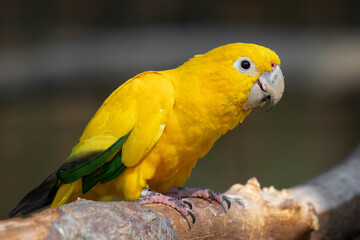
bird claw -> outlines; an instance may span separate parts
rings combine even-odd
[[[228,207],[229,210],[231,206],[231,200],[226,196],[222,194],[221,196],[223,200],[227,203]]]
[[[189,216],[190,215],[192,219],[192,224],[194,224],[196,220],[196,218],[194,213],[190,208],[187,212]]]
[[[186,199],[182,199],[182,203],[183,202],[189,206],[190,210],[191,210],[193,206],[191,202],[190,201]]]
[[[206,189],[206,191],[211,197],[211,198],[215,200],[215,192],[214,191],[210,189]]]
[[[227,205],[228,210],[231,206],[231,199],[226,196],[220,193],[214,191],[210,189],[192,188],[183,188],[179,187],[181,188],[173,188],[169,189],[166,193],[166,195],[174,197],[185,198],[200,198],[213,200],[217,202],[221,205],[225,212],[226,212],[226,208],[223,206],[222,202],[225,201]]]
[[[227,205],[227,209],[230,209],[231,205],[231,199],[232,199],[241,206],[245,207],[244,203],[240,199],[242,197],[235,197],[231,195],[225,195],[214,191],[210,189],[190,188],[171,188],[165,195],[152,191],[147,188],[142,190],[141,194],[141,198],[132,201],[142,204],[160,203],[171,207],[183,215],[183,216],[187,221],[190,228],[190,224],[186,216],[191,216],[193,225],[196,221],[196,217],[195,214],[192,210],[193,206],[191,202],[185,198],[198,198],[209,199],[217,202],[224,210],[226,213],[226,209],[223,204],[224,200]]]
[[[222,194],[217,192],[214,192],[214,191],[210,189],[206,189],[207,193],[210,195],[211,199],[217,202],[223,207],[225,212],[226,212],[225,208],[222,203],[224,200],[227,204],[227,208],[230,209],[231,205],[231,202],[229,198]]]
[[[193,205],[192,204],[189,200],[169,196],[161,194],[161,193],[154,192],[149,189],[143,189],[141,193],[141,197],[138,199],[132,201],[143,205],[148,204],[158,203],[169,206],[179,212],[186,219],[189,224],[190,228],[190,224],[186,217],[187,217],[189,214],[192,219],[192,223],[194,224],[196,220],[196,218],[195,214],[192,210]]]

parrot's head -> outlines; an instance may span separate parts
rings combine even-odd
[[[247,44],[246,51],[242,51],[241,44],[236,44],[243,55],[233,62],[233,67],[242,75],[246,75],[249,80],[252,84],[244,108],[247,109],[259,106],[263,106],[269,99],[271,102],[269,110],[273,108],[281,99],[284,91],[284,79],[283,74],[280,68],[280,60],[277,54],[273,51],[267,48],[253,44]]]
[[[213,83],[215,78],[216,81],[223,80],[217,85],[220,92],[225,88],[224,85],[227,85],[227,95],[233,99],[237,99],[245,111],[258,106],[263,106],[268,100],[270,103],[269,110],[275,106],[282,97],[284,90],[284,78],[280,66],[280,60],[275,52],[267,48],[255,44],[237,43],[233,43],[216,48],[202,55],[197,55],[189,62],[196,62],[197,66],[203,66],[202,69],[206,68],[207,76],[214,76],[205,78],[210,79],[208,83],[209,85]]]

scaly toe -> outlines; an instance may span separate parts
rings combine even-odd
[[[226,208],[224,207],[222,202],[225,201],[227,205],[228,210],[231,206],[231,199],[226,196],[220,193],[214,192],[214,191],[210,189],[194,188],[170,188],[166,194],[172,197],[189,198],[201,198],[206,199],[213,200],[220,204],[226,213]]]
[[[192,217],[192,222],[195,223],[196,219],[194,212],[190,209],[192,209],[192,203],[189,201],[185,199],[177,198],[164,195],[147,189],[146,192],[143,197],[140,198],[132,201],[140,204],[149,204],[158,203],[169,206],[170,207],[181,213],[184,218],[189,222],[186,217],[190,215],[191,219]]]

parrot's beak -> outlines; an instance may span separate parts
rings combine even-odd
[[[271,102],[268,111],[272,109],[281,99],[284,91],[284,78],[281,70],[278,65],[274,70],[270,72],[264,72],[254,84],[251,88],[249,98],[248,96],[244,109],[254,108],[252,107],[263,106],[269,99]]]

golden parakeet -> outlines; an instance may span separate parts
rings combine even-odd
[[[267,100],[271,100],[270,109],[281,99],[284,89],[284,78],[279,66],[280,60],[276,53],[267,48],[253,44],[235,43],[216,48],[202,55],[197,55],[177,68],[164,71],[150,71],[142,73],[125,82],[108,97],[91,120],[73,149],[67,161],[38,187],[25,196],[15,209],[10,212],[11,217],[19,212],[25,214],[50,204],[53,208],[75,200],[79,197],[94,200],[108,200],[112,197],[129,200],[139,199],[143,189],[149,188],[160,193],[145,192],[139,202],[160,202],[172,206],[182,213],[193,215],[186,205],[188,202],[177,199],[175,203],[171,196],[208,196],[220,202],[225,199],[209,191],[175,188],[183,185],[189,176],[198,159],[204,157],[218,138],[244,120],[254,107],[263,105]],[[168,196],[160,194],[168,192]]]

